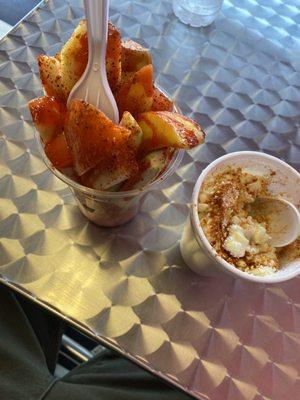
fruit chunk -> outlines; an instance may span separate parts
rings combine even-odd
[[[162,91],[155,87],[154,90],[153,99],[153,103],[151,109],[151,111],[173,111],[174,105],[174,104]]]
[[[120,189],[120,190],[124,190],[139,189],[144,187],[148,184],[152,182],[160,176],[164,171],[168,165],[175,150],[166,148],[165,149],[157,150],[151,152],[144,156],[139,163],[139,170],[137,174],[128,179]]]
[[[88,49],[87,30],[85,21],[80,21],[69,39],[62,48],[60,55],[61,65],[61,72],[62,80],[67,91],[69,95],[69,93],[84,71],[86,67],[88,58]]]
[[[110,169],[105,168],[103,169],[100,161],[100,165],[97,166],[81,176],[81,181],[85,186],[93,188],[93,189],[115,191],[120,188],[120,184],[130,177],[132,172],[127,169],[125,165],[114,165],[113,163]]]
[[[137,149],[141,143],[143,133],[139,125],[132,115],[127,111],[125,111],[120,122],[120,126],[122,126],[130,130],[131,132],[130,140],[132,143],[133,147]]]
[[[135,157],[135,152],[129,139],[131,134],[129,130],[123,127],[116,125],[110,120],[99,110],[81,100],[76,99],[71,102],[67,115],[65,125],[65,134],[74,162],[74,167],[77,174],[81,176],[95,167],[98,167],[104,174],[114,170],[119,170],[126,171],[127,177],[135,173],[138,167]]]
[[[201,127],[197,123],[182,115],[165,111],[155,112],[151,111],[139,115],[137,120],[143,132],[143,137],[141,147],[143,151],[149,151],[169,146],[175,148],[191,148],[196,146],[203,142],[205,134]]]
[[[122,40],[121,46],[122,50],[121,56],[122,55],[121,61],[122,67],[122,72],[135,72],[147,65],[152,63],[150,51],[132,40]]]
[[[129,111],[135,118],[137,114],[147,111],[151,110],[153,99],[153,69],[152,65],[147,65],[138,71],[127,81],[119,88],[115,94],[115,98],[118,106],[120,115],[122,115],[124,111]]]
[[[43,97],[37,98],[30,101],[28,105],[32,116],[33,122],[41,137],[43,142],[47,143],[57,135],[63,131],[64,120],[66,109],[64,104],[53,97],[45,96]]]
[[[108,24],[108,34],[106,56],[106,68],[108,81],[110,86],[111,90],[115,90],[119,83],[121,79],[121,36],[119,31],[110,21]]]
[[[71,167],[73,164],[71,154],[66,141],[65,136],[63,132],[62,132],[52,140],[46,144],[44,149],[46,154],[48,158],[55,167],[60,168],[64,168]]]
[[[53,57],[42,55],[38,57],[40,76],[45,90],[48,95],[53,96],[66,102],[69,94],[74,85],[79,79],[86,68],[88,57],[88,43],[86,23],[83,19],[76,28],[70,38],[63,47],[60,53]],[[108,36],[106,56],[106,66],[108,81],[112,90],[119,84],[121,77],[121,37],[119,32],[115,26],[109,22],[108,27]]]
[[[41,80],[45,91],[47,95],[56,97],[62,101],[66,102],[69,93],[63,82],[61,74],[61,66],[60,62],[56,57],[52,57],[44,55],[40,55],[38,58],[38,62]]]
[[[88,58],[88,42],[86,21],[82,20],[74,31],[71,37],[62,48],[60,56],[61,62],[62,79],[69,93],[84,71],[86,67]],[[112,90],[118,85],[121,77],[121,38],[120,33],[114,25],[110,21],[108,24],[108,34],[106,56],[106,68],[108,81]]]

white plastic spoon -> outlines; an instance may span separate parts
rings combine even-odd
[[[108,27],[108,20],[109,0],[84,0],[86,19],[88,34],[88,61],[86,69],[79,80],[74,86],[70,93],[67,104],[69,106],[72,100],[76,98],[84,100],[98,108],[109,118],[115,123],[119,123],[119,115],[117,105],[108,83],[106,69],[106,54]]]
[[[281,198],[264,197],[256,199],[254,203],[251,204],[251,215],[256,216],[260,215],[262,216],[266,216],[268,220],[269,232],[271,237],[270,244],[276,247],[282,247],[291,243],[296,240],[300,233],[300,214],[296,207],[293,204],[286,200]]]

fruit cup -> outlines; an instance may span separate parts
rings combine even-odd
[[[149,50],[131,40],[122,40],[120,32],[112,23],[108,22],[108,31],[106,55],[106,70],[108,82],[116,100],[121,120],[119,124],[115,124],[100,110],[83,100],[75,99],[66,107],[67,100],[73,87],[80,78],[87,65],[88,41],[86,22],[82,20],[78,25],[69,39],[55,57],[42,54],[38,56],[39,71],[45,95],[30,101],[28,105],[31,113],[34,126],[38,131],[37,140],[43,159],[51,171],[69,186],[76,199],[80,209],[87,218],[100,226],[116,226],[126,222],[135,216],[146,193],[153,188],[157,188],[178,166],[183,154],[179,149],[190,149],[204,142],[205,134],[200,125],[186,117],[182,116],[168,95],[154,85],[153,67]]]

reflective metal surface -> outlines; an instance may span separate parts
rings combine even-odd
[[[300,16],[298,0],[237,0],[225,1],[222,14],[214,24],[205,29],[194,29],[180,23],[171,11],[171,2],[158,0],[111,1],[111,18],[124,34],[151,48],[158,83],[175,97],[184,113],[196,119],[207,129],[207,144],[187,154],[177,171],[164,185],[164,191],[153,191],[146,199],[139,215],[126,226],[112,229],[101,229],[87,222],[80,213],[66,186],[47,170],[36,149],[27,101],[42,93],[37,71],[36,56],[41,53],[53,54],[57,52],[83,14],[81,3],[55,0],[41,5],[0,43],[0,269],[1,279],[33,299],[43,304],[100,340],[199,398],[240,400],[284,399],[295,400],[300,398],[300,300],[299,279],[272,286],[262,286],[225,277],[217,279],[198,277],[185,266],[180,256],[178,244],[186,217],[193,185],[203,167],[222,154],[238,150],[261,150],[282,158],[297,168],[300,163],[300,138],[299,127],[300,105]]]

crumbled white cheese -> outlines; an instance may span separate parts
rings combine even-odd
[[[225,240],[223,244],[224,249],[229,252],[232,256],[239,258],[244,256],[249,244],[249,240],[245,237],[243,229],[238,225],[234,224],[231,224],[229,228],[229,234]]]
[[[260,250],[258,246],[266,243],[271,239],[264,226],[249,218],[244,221],[234,217],[232,222],[243,222],[243,227],[236,223],[230,225],[228,231],[228,235],[223,244],[223,248],[231,254],[232,256],[237,258],[244,257],[245,253],[248,252],[252,254],[258,254]]]

